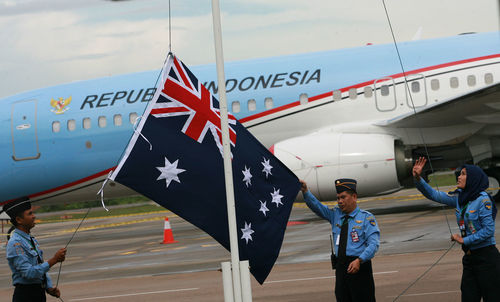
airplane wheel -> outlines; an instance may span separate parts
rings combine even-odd
[[[485,171],[488,176],[489,182],[489,187],[493,189],[493,190],[488,192],[493,198],[496,203],[500,202],[500,169],[490,169]]]

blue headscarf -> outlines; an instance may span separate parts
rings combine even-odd
[[[459,204],[462,208],[467,202],[474,200],[479,197],[480,193],[487,190],[489,186],[489,182],[488,177],[484,171],[480,167],[473,165],[465,165],[460,168],[460,172],[464,167],[466,170],[466,181],[465,188],[459,192],[458,198]],[[497,211],[495,203],[492,197],[488,194],[492,203],[493,207],[493,219],[495,219]]]

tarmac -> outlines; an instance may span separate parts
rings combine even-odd
[[[223,301],[222,274],[219,270],[221,262],[230,261],[230,254],[208,235],[170,212],[113,216],[112,209],[109,216],[85,220],[69,246],[67,257],[61,268],[59,283],[63,301],[121,301]],[[374,213],[381,230],[381,245],[373,261],[377,301],[442,301],[460,301],[461,258],[463,253],[458,245],[450,242],[450,232],[459,233],[453,209],[446,208],[425,199],[415,190],[405,190],[386,196],[359,199],[359,206]],[[252,277],[252,289],[253,301],[334,301],[334,273],[329,262],[330,252],[330,224],[315,215],[302,203],[295,203],[290,219],[293,223],[288,226],[279,258],[264,285],[259,285]],[[32,232],[39,241],[44,251],[45,258],[51,257],[57,249],[66,245],[80,221],[75,219],[62,222],[38,224]],[[11,300],[13,290],[10,270],[5,260],[0,263],[0,302]],[[169,217],[176,243],[161,244],[163,237],[163,223],[165,216]],[[53,282],[57,283],[59,263],[49,271]],[[5,237],[0,239],[0,258],[5,259]],[[61,301],[49,296],[47,301]],[[499,241],[497,225],[496,237]]]

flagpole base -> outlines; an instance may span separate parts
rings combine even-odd
[[[246,260],[244,261],[240,261],[240,272],[241,276],[240,281],[241,279],[242,298],[243,302],[252,302],[252,292],[250,276],[249,267],[249,262],[250,261]]]
[[[250,276],[249,267],[249,260],[239,261],[242,299],[243,302],[252,302],[252,293]],[[224,302],[234,302],[234,296],[232,275],[231,262],[221,262],[224,296]]]
[[[229,262],[223,262],[221,263],[222,271],[223,284],[224,296],[224,302],[234,302],[233,286],[232,281],[231,263]]]

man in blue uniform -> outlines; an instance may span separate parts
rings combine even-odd
[[[53,287],[51,279],[47,273],[52,266],[58,262],[64,261],[66,252],[65,248],[58,250],[53,257],[46,261],[43,260],[43,253],[36,239],[30,235],[30,230],[34,227],[36,217],[31,208],[31,204],[28,197],[24,197],[4,205],[3,210],[11,217],[11,222],[15,227],[7,246],[7,259],[12,272],[13,285],[15,286],[13,298],[13,302],[31,302],[46,301],[45,291],[54,297],[60,297],[60,292],[58,288]]]
[[[331,209],[317,200],[313,194],[309,191],[305,182],[301,181],[304,198],[309,208],[318,215],[331,223],[334,243],[334,250],[336,257],[335,266],[336,270],[335,293],[337,301],[343,302],[350,301],[359,301],[366,302],[375,301],[375,289],[371,261],[379,247],[380,232],[376,220],[372,214],[359,208],[357,204],[356,179],[337,179],[335,183],[339,205]]]

